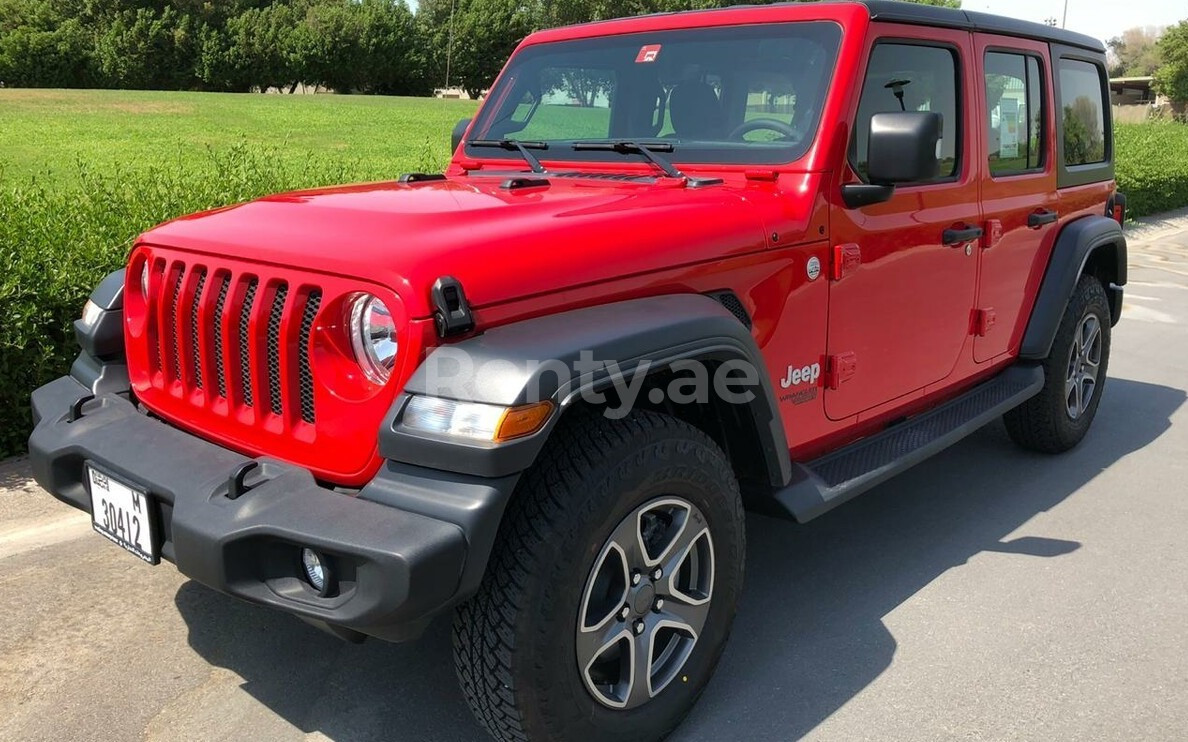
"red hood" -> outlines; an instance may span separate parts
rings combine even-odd
[[[430,315],[429,288],[443,274],[460,279],[473,306],[480,307],[536,294],[764,249],[766,228],[746,185],[687,188],[680,181],[662,178],[651,184],[554,177],[547,187],[510,190],[501,188],[502,178],[473,176],[414,184],[376,183],[278,195],[234,207],[182,218],[153,229],[142,238],[145,243],[220,254],[367,279],[392,287],[401,297],[411,318]]]

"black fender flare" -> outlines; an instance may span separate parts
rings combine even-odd
[[[581,398],[584,392],[610,389],[614,381],[607,368],[580,374],[582,356],[614,364],[627,380],[645,362],[648,374],[667,369],[682,361],[741,362],[755,368],[755,387],[748,386],[747,417],[754,422],[771,485],[783,486],[791,476],[791,461],[776,398],[759,350],[749,330],[716,300],[697,294],[678,294],[623,301],[558,313],[499,326],[471,338],[435,349],[415,372],[385,418],[379,433],[379,452],[385,459],[469,475],[500,477],[523,471],[532,465],[564,411]],[[539,433],[500,444],[481,444],[430,437],[401,426],[402,413],[411,396],[421,394],[509,407],[551,399],[559,409]],[[448,394],[433,377],[436,362],[452,362],[448,356],[466,357],[465,368],[457,367]]]
[[[1042,360],[1049,355],[1059,325],[1078,280],[1096,251],[1108,247],[1114,248],[1114,259],[1109,267],[1113,274],[1111,283],[1120,288],[1127,281],[1127,245],[1121,226],[1115,220],[1102,216],[1089,216],[1074,221],[1063,228],[1057,238],[1021,344],[1020,357],[1029,360]],[[1121,313],[1121,291],[1117,290],[1110,298],[1112,322],[1116,323]]]
[[[80,352],[71,366],[71,375],[96,395],[109,392],[124,392],[130,387],[125,357],[123,327],[123,299],[126,271],[122,268],[107,275],[90,294],[89,301],[97,307],[90,322],[80,319],[74,321],[73,328]]]

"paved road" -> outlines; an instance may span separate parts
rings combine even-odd
[[[1138,232],[1124,320],[1116,331],[1109,381],[1095,428],[1081,447],[1064,457],[1048,458],[1016,451],[995,424],[942,455],[805,527],[755,516],[749,521],[749,580],[735,632],[718,674],[676,740],[1068,740],[1188,740],[1188,428],[1188,219],[1177,219]],[[454,684],[444,624],[413,645],[345,645],[292,619],[218,595],[180,577],[171,567],[150,568],[90,532],[85,517],[55,503],[28,481],[27,466],[18,460],[0,466],[0,740],[209,740],[214,739],[481,740]]]

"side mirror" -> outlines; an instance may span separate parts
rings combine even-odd
[[[896,184],[922,182],[936,177],[939,171],[938,146],[941,137],[943,120],[940,114],[932,112],[892,112],[872,115],[867,156],[867,175],[870,183],[844,185],[842,189],[843,200],[850,209],[887,201],[892,195]]]
[[[872,116],[868,155],[868,176],[872,183],[890,185],[923,181],[935,178],[939,171],[937,146],[941,137],[942,119],[941,114],[930,112],[899,112],[895,113],[880,113]]]
[[[458,122],[453,129],[451,137],[452,148],[451,153],[456,152],[461,144],[464,136],[472,120],[466,117]]]

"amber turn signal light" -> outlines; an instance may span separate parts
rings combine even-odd
[[[553,411],[554,405],[550,400],[509,409],[505,412],[501,419],[494,438],[495,442],[501,442],[533,434],[539,431],[547,421]]]

